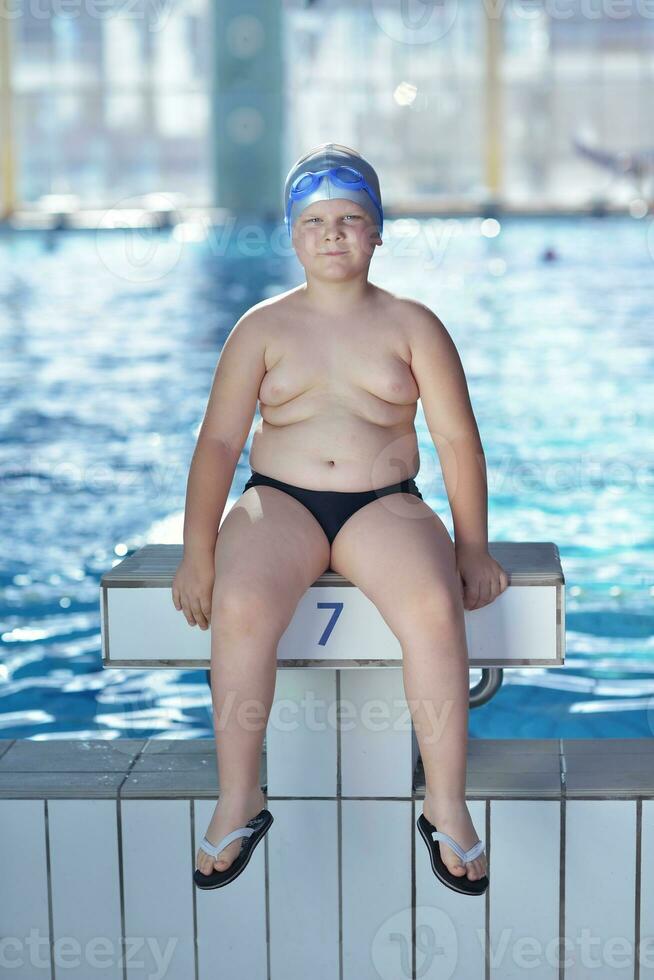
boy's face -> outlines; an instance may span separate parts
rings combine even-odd
[[[382,244],[381,237],[373,219],[367,211],[357,203],[344,199],[330,199],[315,202],[306,208],[293,223],[292,242],[299,260],[306,270],[313,272],[321,277],[334,278],[348,278],[350,274],[368,267],[376,246]]]

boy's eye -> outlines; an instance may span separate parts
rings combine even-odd
[[[316,216],[312,216],[307,219],[307,223],[323,220]],[[361,216],[356,214],[348,214],[343,217],[350,218],[354,218],[360,220]]]

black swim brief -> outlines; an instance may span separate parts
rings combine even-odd
[[[272,486],[289,494],[306,506],[322,527],[331,545],[336,535],[347,519],[363,506],[379,497],[398,492],[406,492],[423,499],[412,477],[394,484],[368,491],[352,492],[315,490],[302,488],[267,476],[251,470],[251,476],[245,484],[243,492],[253,486],[262,485]],[[205,673],[207,683],[211,686],[209,669]]]
[[[266,485],[282,490],[292,496],[306,506],[320,524],[331,544],[342,526],[355,512],[368,503],[382,496],[399,492],[409,493],[423,499],[421,494],[413,478],[406,479],[397,483],[370,490],[354,492],[305,489],[267,476],[251,470],[252,475],[245,484],[243,492],[253,486]]]

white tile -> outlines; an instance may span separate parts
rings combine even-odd
[[[402,667],[385,667],[362,670],[342,669],[341,674],[340,697],[343,708],[341,716],[341,791],[343,796],[411,796],[414,750],[412,722],[404,691]]]
[[[65,952],[55,969],[70,977],[80,977],[86,980],[97,973],[108,980],[123,980],[122,960],[119,864],[116,800],[96,799],[49,800],[49,823],[53,933],[55,940]]]
[[[557,602],[556,585],[511,585],[492,602],[477,610],[467,610],[464,617],[469,661],[477,665],[509,664],[513,661],[522,662],[556,661],[557,634],[564,636],[556,621],[556,608]]]
[[[490,977],[494,980],[524,980],[525,975],[542,980],[558,980],[559,888],[561,805],[559,801],[530,800],[492,800],[490,804],[491,833],[489,869],[490,931]],[[483,826],[475,824],[480,838],[484,839]]]
[[[145,974],[161,971],[168,977],[193,977],[195,968],[192,891],[195,887],[193,880],[194,858],[191,847],[190,818],[190,804],[188,800],[155,799],[151,800],[121,800],[122,846],[125,910],[125,935],[131,938],[132,946],[127,961],[127,980],[141,980]]]
[[[336,671],[330,669],[300,668],[278,669],[274,699],[266,731],[267,793],[271,796],[335,796],[337,791],[337,738],[335,705],[336,693]]]
[[[108,640],[110,662],[119,661],[129,661],[139,663],[170,661],[184,665],[188,661],[205,661],[208,669],[211,655],[211,631],[191,628],[183,614],[174,607],[170,588],[142,587],[112,587],[107,589],[107,622],[102,624],[105,628],[105,636]]]
[[[199,980],[221,980],[230,976],[237,978],[267,978],[266,894],[265,879],[265,848],[271,834],[275,834],[277,826],[276,813],[275,820],[255,849],[247,866],[237,879],[223,887],[205,891],[196,888],[198,971]],[[200,843],[206,832],[215,808],[215,800],[194,800],[195,816],[194,829],[195,837],[194,862]]]
[[[343,980],[395,980],[411,977],[412,871],[411,864],[412,802],[389,800],[343,800],[342,805],[342,898],[343,960]]]
[[[654,977],[654,800],[642,800],[642,807],[640,882],[640,980],[647,980]]]
[[[415,845],[416,941],[416,975],[424,980],[481,980],[484,976],[485,925],[485,911],[487,896],[463,896],[444,886],[433,873],[427,847],[416,825],[423,808],[423,800],[415,800],[413,812],[413,829]],[[486,844],[485,827],[485,801],[470,800],[467,805],[479,838]]]
[[[53,976],[50,967],[47,872],[44,800],[20,800],[2,799],[0,803],[0,932],[4,960],[11,965],[6,974],[17,980],[32,980],[35,976],[49,980]]]
[[[634,977],[636,806],[635,800],[568,800],[566,804],[565,879],[565,935],[567,942],[565,980],[591,976],[596,980],[614,980]]]
[[[276,819],[269,833],[269,868],[271,980],[337,980],[339,973],[338,813],[336,800],[271,800],[269,807]],[[249,975],[264,978],[263,973]]]

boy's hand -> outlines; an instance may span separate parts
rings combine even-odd
[[[172,597],[176,610],[182,611],[190,626],[199,625],[202,630],[207,630],[211,620],[212,593],[215,575],[214,555],[210,552],[200,554],[196,552],[184,557],[177,568],[172,587]]]
[[[508,575],[502,567],[489,553],[486,547],[465,545],[455,547],[457,568],[461,584],[464,609],[471,610],[480,608],[490,603],[508,587],[509,583]]]

